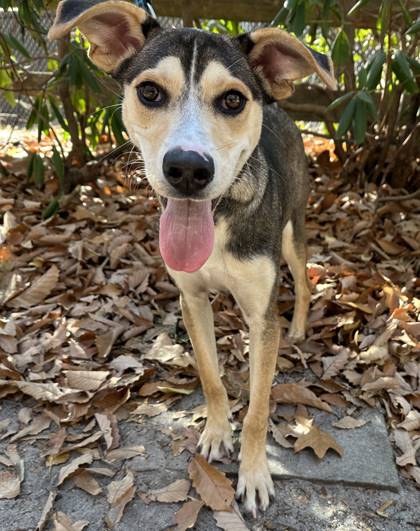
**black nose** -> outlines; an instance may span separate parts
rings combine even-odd
[[[212,158],[208,155],[203,155],[194,151],[185,151],[179,148],[176,148],[166,153],[163,160],[163,173],[170,184],[178,191],[185,195],[191,195],[201,190],[210,183],[214,175],[214,163]]]

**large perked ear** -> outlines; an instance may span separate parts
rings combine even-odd
[[[237,37],[238,41],[242,49],[248,56],[251,66],[256,74],[261,80],[264,88],[268,95],[277,100],[285,99],[292,94],[294,89],[294,81],[315,73],[322,79],[329,88],[336,89],[336,81],[334,77],[333,66],[330,58],[307,47],[295,37],[278,28],[265,28]]]
[[[159,27],[158,23],[143,10],[124,0],[109,0],[103,2],[99,0],[64,0],[59,3],[53,25],[50,29],[48,35],[50,40],[60,39],[77,26],[90,43],[89,57],[97,66],[107,72],[114,72],[123,61],[134,54],[143,47],[147,35],[150,30]]]

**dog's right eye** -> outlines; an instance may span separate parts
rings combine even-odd
[[[143,104],[150,107],[157,107],[161,105],[165,102],[166,98],[166,94],[157,84],[150,82],[145,82],[140,84],[137,88],[138,97]]]

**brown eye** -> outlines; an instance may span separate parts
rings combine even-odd
[[[226,114],[235,115],[240,113],[243,109],[246,103],[246,97],[238,91],[234,90],[231,90],[224,93],[217,101],[218,106],[220,110]]]
[[[137,91],[139,99],[144,105],[152,107],[156,107],[161,105],[164,103],[166,94],[159,86],[154,83],[150,82],[144,82],[137,87]]]

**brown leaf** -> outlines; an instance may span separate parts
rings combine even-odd
[[[44,506],[42,513],[37,525],[36,530],[37,531],[42,531],[47,523],[48,520],[52,510],[55,499],[56,499],[57,493],[56,491],[51,491]]]
[[[73,480],[76,486],[94,496],[95,496],[102,492],[102,490],[99,484],[96,480],[90,473],[84,469],[82,470],[78,470],[74,476]]]
[[[376,380],[372,382],[369,382],[363,385],[362,388],[363,391],[375,391],[385,389],[395,389],[400,387],[398,379],[393,377],[381,377]]]
[[[7,303],[9,307],[18,308],[23,307],[27,308],[41,303],[53,290],[57,284],[59,276],[59,270],[54,264],[49,270],[33,282],[31,286]]]
[[[398,326],[398,321],[394,319],[388,323],[386,328],[382,334],[376,338],[373,344],[364,352],[360,352],[359,357],[360,361],[366,363],[374,362],[383,364],[385,360],[389,357],[388,343]]]
[[[0,380],[0,390],[2,386],[12,386],[18,388],[21,392],[41,401],[56,402],[64,400],[68,400],[74,402],[86,402],[90,396],[81,391],[70,389],[64,389],[54,382],[40,383],[21,381]]]
[[[166,333],[162,333],[156,339],[152,348],[142,357],[145,359],[157,361],[163,364],[181,367],[186,367],[190,365],[195,366],[194,360],[190,354],[186,353],[184,349],[181,345],[177,344],[174,345],[170,337]]]
[[[396,459],[397,464],[402,467],[408,465],[416,465],[416,449],[413,444],[410,435],[404,430],[397,429],[394,432],[395,443],[402,453],[402,455],[398,456]]]
[[[269,423],[269,427],[270,431],[272,434],[274,439],[278,444],[284,448],[293,448],[293,444],[287,440],[286,436],[283,434],[279,426],[275,425],[270,419]]]
[[[331,406],[321,400],[309,389],[299,384],[278,384],[273,387],[271,393],[273,398],[276,402],[288,404],[301,404],[314,407],[328,412],[332,412]]]
[[[99,413],[95,413],[95,417],[100,428],[103,434],[105,441],[107,450],[111,449],[111,448],[116,446],[113,436],[112,429],[112,423],[110,415]]]
[[[140,446],[123,447],[112,450],[108,452],[105,457],[105,461],[112,462],[118,461],[122,459],[130,459],[137,456],[145,454],[145,449],[143,445],[138,445]]]
[[[323,380],[327,380],[337,375],[346,365],[348,361],[350,353],[349,349],[343,347],[338,354],[334,356],[323,356],[322,360],[324,371],[322,378]]]
[[[111,507],[105,519],[108,526],[112,528],[121,520],[125,507],[133,498],[135,494],[136,488],[134,484],[134,478],[132,472],[129,470],[126,475],[122,480],[117,480],[110,483],[107,488],[108,491],[107,496],[108,502],[110,503]]]
[[[216,521],[218,527],[226,531],[246,531],[249,529],[246,524],[242,516],[236,503],[233,505],[236,506],[229,511],[215,511],[213,514]]]
[[[123,331],[124,327],[120,326],[116,326],[116,327],[112,329],[104,334],[96,337],[95,343],[98,351],[98,356],[103,359],[107,357],[111,351],[112,348],[116,340]]]
[[[199,513],[204,504],[201,500],[192,499],[184,504],[175,514],[175,522],[176,526],[173,531],[185,531],[194,527]]]
[[[54,531],[82,531],[89,525],[89,521],[80,521],[73,523],[68,516],[64,513],[59,511],[59,512],[55,513],[53,519]]]
[[[405,249],[405,248],[395,243],[384,238],[379,238],[381,239],[377,239],[377,242],[380,246],[387,254],[396,256],[397,255],[401,254]]]
[[[215,511],[219,511],[228,510],[234,498],[234,490],[231,481],[227,479],[225,475],[207,462],[205,458],[199,454],[196,454],[191,461],[188,468],[189,475],[195,488],[205,504]]]
[[[309,447],[313,449],[318,458],[322,459],[325,455],[328,449],[332,449],[341,456],[343,455],[343,449],[330,434],[321,430],[317,426],[313,425],[308,433],[300,435],[295,442],[294,448],[295,452],[298,452],[305,448]]]
[[[64,481],[76,471],[81,465],[88,464],[92,463],[93,457],[91,453],[85,453],[74,459],[68,464],[60,469],[58,479],[57,486],[61,485]]]
[[[160,489],[153,490],[147,493],[147,497],[152,501],[156,501],[166,503],[172,503],[176,502],[185,501],[189,492],[191,484],[189,480],[185,479],[179,479],[168,485]]]
[[[51,423],[51,419],[45,415],[39,415],[34,419],[30,425],[24,428],[11,437],[10,442],[13,442],[22,438],[29,435],[36,435],[40,433],[49,427]]]
[[[2,471],[0,474],[0,499],[12,499],[17,497],[20,493],[20,487],[21,481],[19,477],[16,472]]]
[[[131,488],[134,484],[134,477],[132,471],[128,470],[126,475],[120,480],[116,480],[110,483],[107,487],[107,498],[109,503],[113,506],[118,505],[130,487]]]
[[[368,421],[361,419],[356,419],[350,416],[346,416],[344,417],[338,421],[332,423],[333,426],[342,429],[353,429],[361,427],[365,425]]]
[[[62,372],[66,375],[67,382],[67,386],[74,389],[85,391],[95,391],[99,388],[109,375],[109,371],[89,371],[67,370]]]
[[[415,480],[418,485],[420,485],[420,467],[416,466],[408,466],[407,469],[412,478]]]

